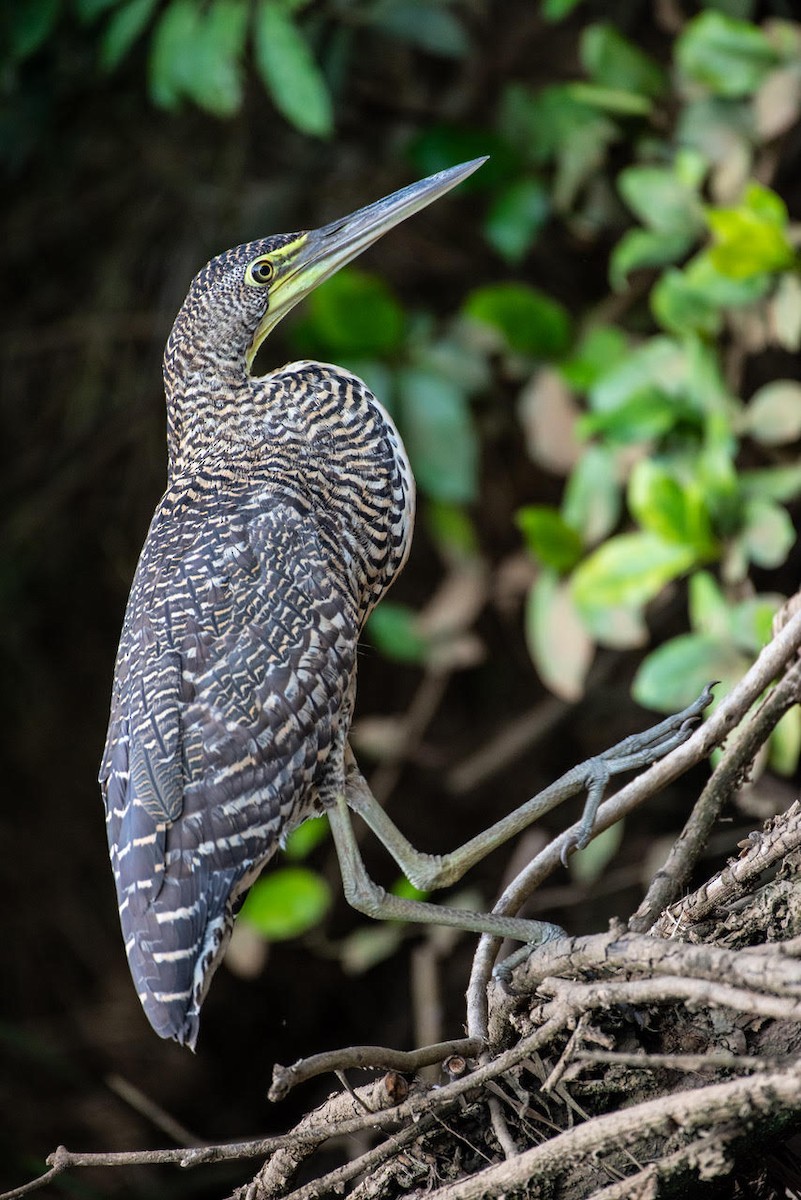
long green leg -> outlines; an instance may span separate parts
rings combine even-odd
[[[375,799],[350,755],[346,797],[349,808],[360,815],[383,844],[410,881],[424,891],[450,886],[457,881],[476,863],[567,798],[586,789],[587,801],[573,846],[579,850],[588,843],[599,804],[611,777],[622,772],[644,768],[686,741],[711,698],[712,685],[708,685],[697,699],[683,711],[668,718],[646,731],[629,736],[608,750],[572,769],[524,804],[454,851],[441,855],[421,853],[400,832]]]
[[[487,933],[501,937],[509,937],[528,943],[540,943],[565,935],[560,927],[547,923],[478,913],[394,896],[373,882],[368,875],[359,851],[346,798],[339,795],[334,805],[327,810],[341,869],[345,897],[352,906],[362,913],[377,919],[392,919],[451,926],[477,933]]]

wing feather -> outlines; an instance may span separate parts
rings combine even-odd
[[[224,493],[214,488],[188,499],[168,492],[156,514],[133,585],[118,658],[110,726],[101,774],[124,939],[134,980],[148,1016],[158,1032],[193,1045],[197,1035],[199,1006],[229,936],[235,899],[250,883],[288,828],[314,811],[317,787],[341,720],[347,719],[354,675],[357,622],[355,607],[316,523],[294,502],[244,484]]]

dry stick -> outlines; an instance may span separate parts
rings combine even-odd
[[[358,1046],[323,1052],[298,1061],[290,1067],[275,1064],[269,1095],[270,1100],[276,1102],[282,1100],[298,1084],[323,1073],[349,1069],[382,1069],[409,1073],[445,1060],[453,1055],[460,1055],[467,1058],[473,1057],[480,1051],[482,1043],[475,1039],[455,1039],[423,1047],[414,1051],[403,1051],[377,1046]]]
[[[564,1175],[572,1164],[585,1162],[590,1156],[630,1147],[635,1142],[653,1138],[665,1139],[680,1130],[686,1137],[728,1121],[736,1122],[738,1130],[777,1113],[788,1114],[801,1108],[801,1077],[795,1070],[711,1085],[641,1103],[616,1112],[597,1117],[511,1159],[500,1162],[458,1182],[428,1193],[428,1200],[482,1200],[524,1188],[534,1180],[543,1181]]]
[[[105,1083],[115,1094],[179,1146],[189,1146],[203,1143],[201,1140],[131,1082],[118,1074],[113,1073],[106,1076]]]
[[[128,1166],[173,1164],[188,1168],[207,1163],[263,1157],[285,1147],[309,1143],[316,1146],[333,1137],[380,1129],[405,1122],[415,1123],[426,1113],[449,1107],[474,1090],[481,1088],[486,1081],[512,1068],[548,1044],[563,1028],[563,1020],[559,1018],[547,1022],[489,1064],[442,1087],[416,1095],[393,1109],[353,1117],[332,1125],[327,1119],[327,1104],[315,1112],[316,1122],[303,1118],[302,1127],[286,1134],[234,1143],[217,1144],[192,1148],[98,1153],[73,1152],[62,1146],[47,1158],[52,1169],[28,1184],[0,1195],[0,1200],[12,1200],[38,1188],[71,1167]],[[362,1099],[369,1098],[372,1084],[356,1091]]]
[[[488,1109],[493,1130],[505,1158],[511,1158],[519,1154],[520,1150],[510,1132],[502,1108],[501,1103],[497,1096],[493,1095],[488,1099]]]
[[[678,896],[685,885],[705,845],[722,808],[747,775],[759,750],[786,711],[798,702],[801,679],[801,664],[795,664],[777,685],[748,724],[737,733],[700,796],[683,830],[674,844],[664,865],[656,874],[641,905],[629,923],[632,930],[642,932],[651,927],[658,917]]]
[[[706,1009],[714,1007],[731,1009],[740,1014],[749,1014],[777,1020],[801,1022],[801,1000],[761,994],[749,989],[700,979],[662,978],[603,983],[579,984],[569,980],[549,979],[540,984],[540,990],[554,998],[541,1007],[545,1019],[558,1018],[569,1008],[577,1014],[596,1008],[606,1009],[623,1005],[651,1005],[678,1002]]]
[[[770,945],[771,954],[751,954],[743,950],[676,940],[655,939],[650,936],[612,930],[600,934],[561,939],[548,944],[522,964],[514,976],[515,990],[530,995],[547,979],[557,977],[573,979],[585,975],[593,979],[625,972],[626,979],[633,974],[727,981],[740,986],[801,1000],[801,958],[788,956],[784,942]],[[516,1004],[513,992],[507,1002],[498,1000],[497,1009]],[[493,1024],[497,1014],[493,1010]]]
[[[720,1168],[714,1174],[721,1174],[726,1164],[726,1141],[735,1139],[740,1126],[718,1133],[714,1145],[710,1145],[710,1138],[703,1135],[680,1150],[664,1156],[657,1161],[647,1163],[634,1175],[612,1184],[606,1185],[592,1193],[586,1200],[643,1200],[658,1195],[658,1184],[680,1175],[685,1176],[692,1170],[699,1172],[703,1167],[703,1179],[708,1180],[713,1156]]]
[[[314,1200],[328,1192],[341,1190],[347,1182],[368,1170],[373,1170],[404,1145],[417,1140],[421,1132],[442,1121],[437,1112],[450,1106],[471,1093],[478,1090],[496,1076],[508,1071],[547,1044],[562,1029],[568,1008],[563,1013],[545,1022],[516,1046],[472,1074],[446,1086],[427,1093],[413,1112],[408,1112],[414,1105],[414,1100],[400,1106],[395,1116],[408,1120],[407,1127],[377,1147],[284,1197],[284,1200]],[[252,1200],[262,1200],[257,1191]]]
[[[419,1119],[417,1123],[408,1126],[396,1134],[390,1135],[383,1143],[295,1190],[285,1195],[282,1200],[316,1200],[327,1193],[338,1193],[344,1190],[344,1185],[364,1172],[374,1170],[409,1143],[417,1140],[421,1134],[437,1122],[433,1114],[427,1114]],[[257,1192],[253,1200],[261,1200],[261,1195]]]
[[[723,1051],[713,1051],[703,1054],[637,1053],[626,1053],[614,1051],[596,1051],[577,1049],[573,1056],[575,1062],[580,1063],[615,1065],[652,1070],[659,1069],[693,1073],[709,1070],[729,1070],[743,1072],[750,1070],[762,1072],[781,1070],[798,1064],[797,1056],[791,1055],[770,1058],[735,1054]]]
[[[356,1092],[344,1091],[330,1098],[323,1107],[325,1122],[336,1125],[346,1119],[363,1113],[381,1111],[396,1107],[408,1097],[409,1087],[402,1077],[393,1072]],[[276,1150],[244,1190],[243,1200],[259,1200],[263,1197],[283,1194],[300,1166],[316,1150],[318,1143],[297,1141],[293,1144]],[[292,1132],[299,1135],[306,1129],[313,1128],[319,1131],[322,1115],[321,1110],[306,1114]]]
[[[720,908],[743,895],[765,870],[801,846],[801,802],[796,801],[786,812],[775,818],[771,827],[760,834],[739,858],[728,863],[724,869],[697,890],[665,911],[649,930],[650,936],[669,937],[685,936],[689,927],[707,919],[716,908]],[[788,943],[781,943],[786,954]]]
[[[792,617],[777,636],[764,648],[751,668],[710,717],[691,736],[687,741],[634,779],[600,806],[593,831],[599,834],[710,754],[738,723],[754,702],[801,646],[801,611]],[[560,865],[563,848],[572,844],[578,830],[578,823],[549,844],[503,893],[492,911],[499,915],[516,914],[530,893]],[[486,1041],[488,1024],[487,989],[500,940],[486,933],[480,938],[474,960],[467,992],[467,1033]]]

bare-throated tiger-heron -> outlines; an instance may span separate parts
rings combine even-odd
[[[294,362],[259,378],[250,373],[255,354],[270,330],[309,292],[395,225],[441,196],[481,166],[481,158],[441,172],[315,231],[273,236],[237,247],[211,260],[194,279],[167,342],[164,363],[168,424],[168,487],[154,515],[132,584],[116,665],[108,735],[100,774],[123,936],[134,984],[154,1030],[194,1048],[203,998],[230,936],[235,911],[251,884],[291,829],[313,814],[328,811],[349,902],[370,915],[429,921],[536,942],[553,929],[536,922],[461,911],[387,895],[367,877],[353,834],[350,811],[359,812],[417,886],[432,888],[453,882],[484,855],[569,794],[589,785],[592,809],[609,774],[652,760],[684,738],[701,701],[619,754],[569,775],[451,855],[426,855],[414,850],[373,799],[347,744],[355,694],[357,642],[365,620],[405,563],[412,535],[415,483],[394,421],[362,381],[342,368],[313,361]],[[586,813],[575,844],[588,839],[593,813]]]

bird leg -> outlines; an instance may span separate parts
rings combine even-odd
[[[449,886],[457,881],[477,862],[563,801],[586,789],[587,798],[581,819],[571,840],[563,851],[563,862],[571,849],[582,849],[591,839],[594,819],[611,776],[646,767],[686,741],[712,696],[711,683],[691,705],[647,730],[627,737],[609,749],[573,768],[527,802],[457,849],[443,855],[428,854],[418,851],[403,835],[378,803],[349,752],[346,800],[349,808],[360,815],[386,848],[406,876],[416,887],[427,891]]]
[[[387,892],[369,877],[359,850],[346,797],[341,793],[327,811],[339,860],[345,898],[358,911],[376,919],[390,919],[450,926],[476,933],[487,933],[500,937],[508,937],[528,943],[541,943],[565,935],[559,926],[544,922],[485,914],[399,897]]]

